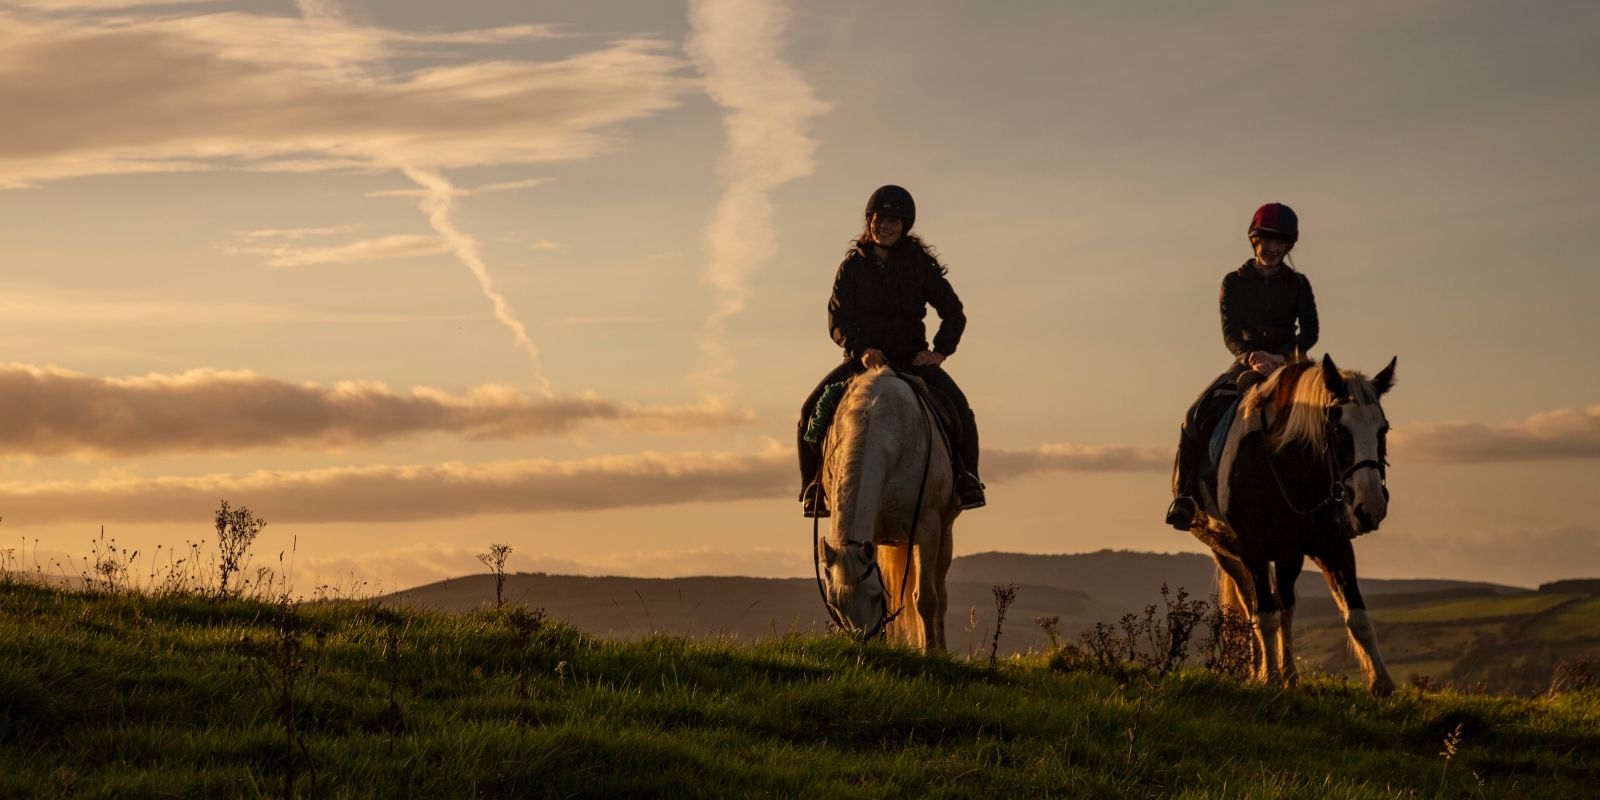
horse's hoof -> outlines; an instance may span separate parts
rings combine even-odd
[[[1383,676],[1373,681],[1370,687],[1371,693],[1376,697],[1387,697],[1394,693],[1396,687],[1392,679],[1387,676]]]

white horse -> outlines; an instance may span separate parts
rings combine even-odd
[[[960,510],[953,494],[953,473],[949,448],[933,414],[906,381],[884,367],[857,376],[849,386],[823,444],[822,485],[832,506],[832,531],[816,545],[824,600],[838,624],[867,639],[883,632],[888,638],[925,650],[945,650],[946,576],[952,559],[952,525]]]

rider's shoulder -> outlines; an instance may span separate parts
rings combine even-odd
[[[852,247],[845,255],[840,264],[840,270],[857,269],[871,265],[875,259],[862,245],[858,244]]]

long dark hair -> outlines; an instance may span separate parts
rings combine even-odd
[[[927,265],[931,265],[938,275],[945,276],[949,269],[939,259],[935,250],[915,234],[907,232],[888,250],[887,264],[896,295],[907,300],[914,301],[924,299],[923,284],[928,274]],[[871,234],[871,217],[868,217],[862,232],[855,242],[856,246],[870,254],[876,246]]]

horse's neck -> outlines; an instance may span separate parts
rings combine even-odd
[[[846,540],[869,541],[874,538],[878,516],[903,443],[910,440],[920,420],[910,388],[889,374],[868,375],[869,382],[851,393],[868,395],[847,398],[846,407],[861,413],[850,413],[834,431],[841,437],[832,451],[826,468],[831,476],[836,523],[833,532],[837,544]],[[900,385],[883,385],[882,381],[894,381]]]

